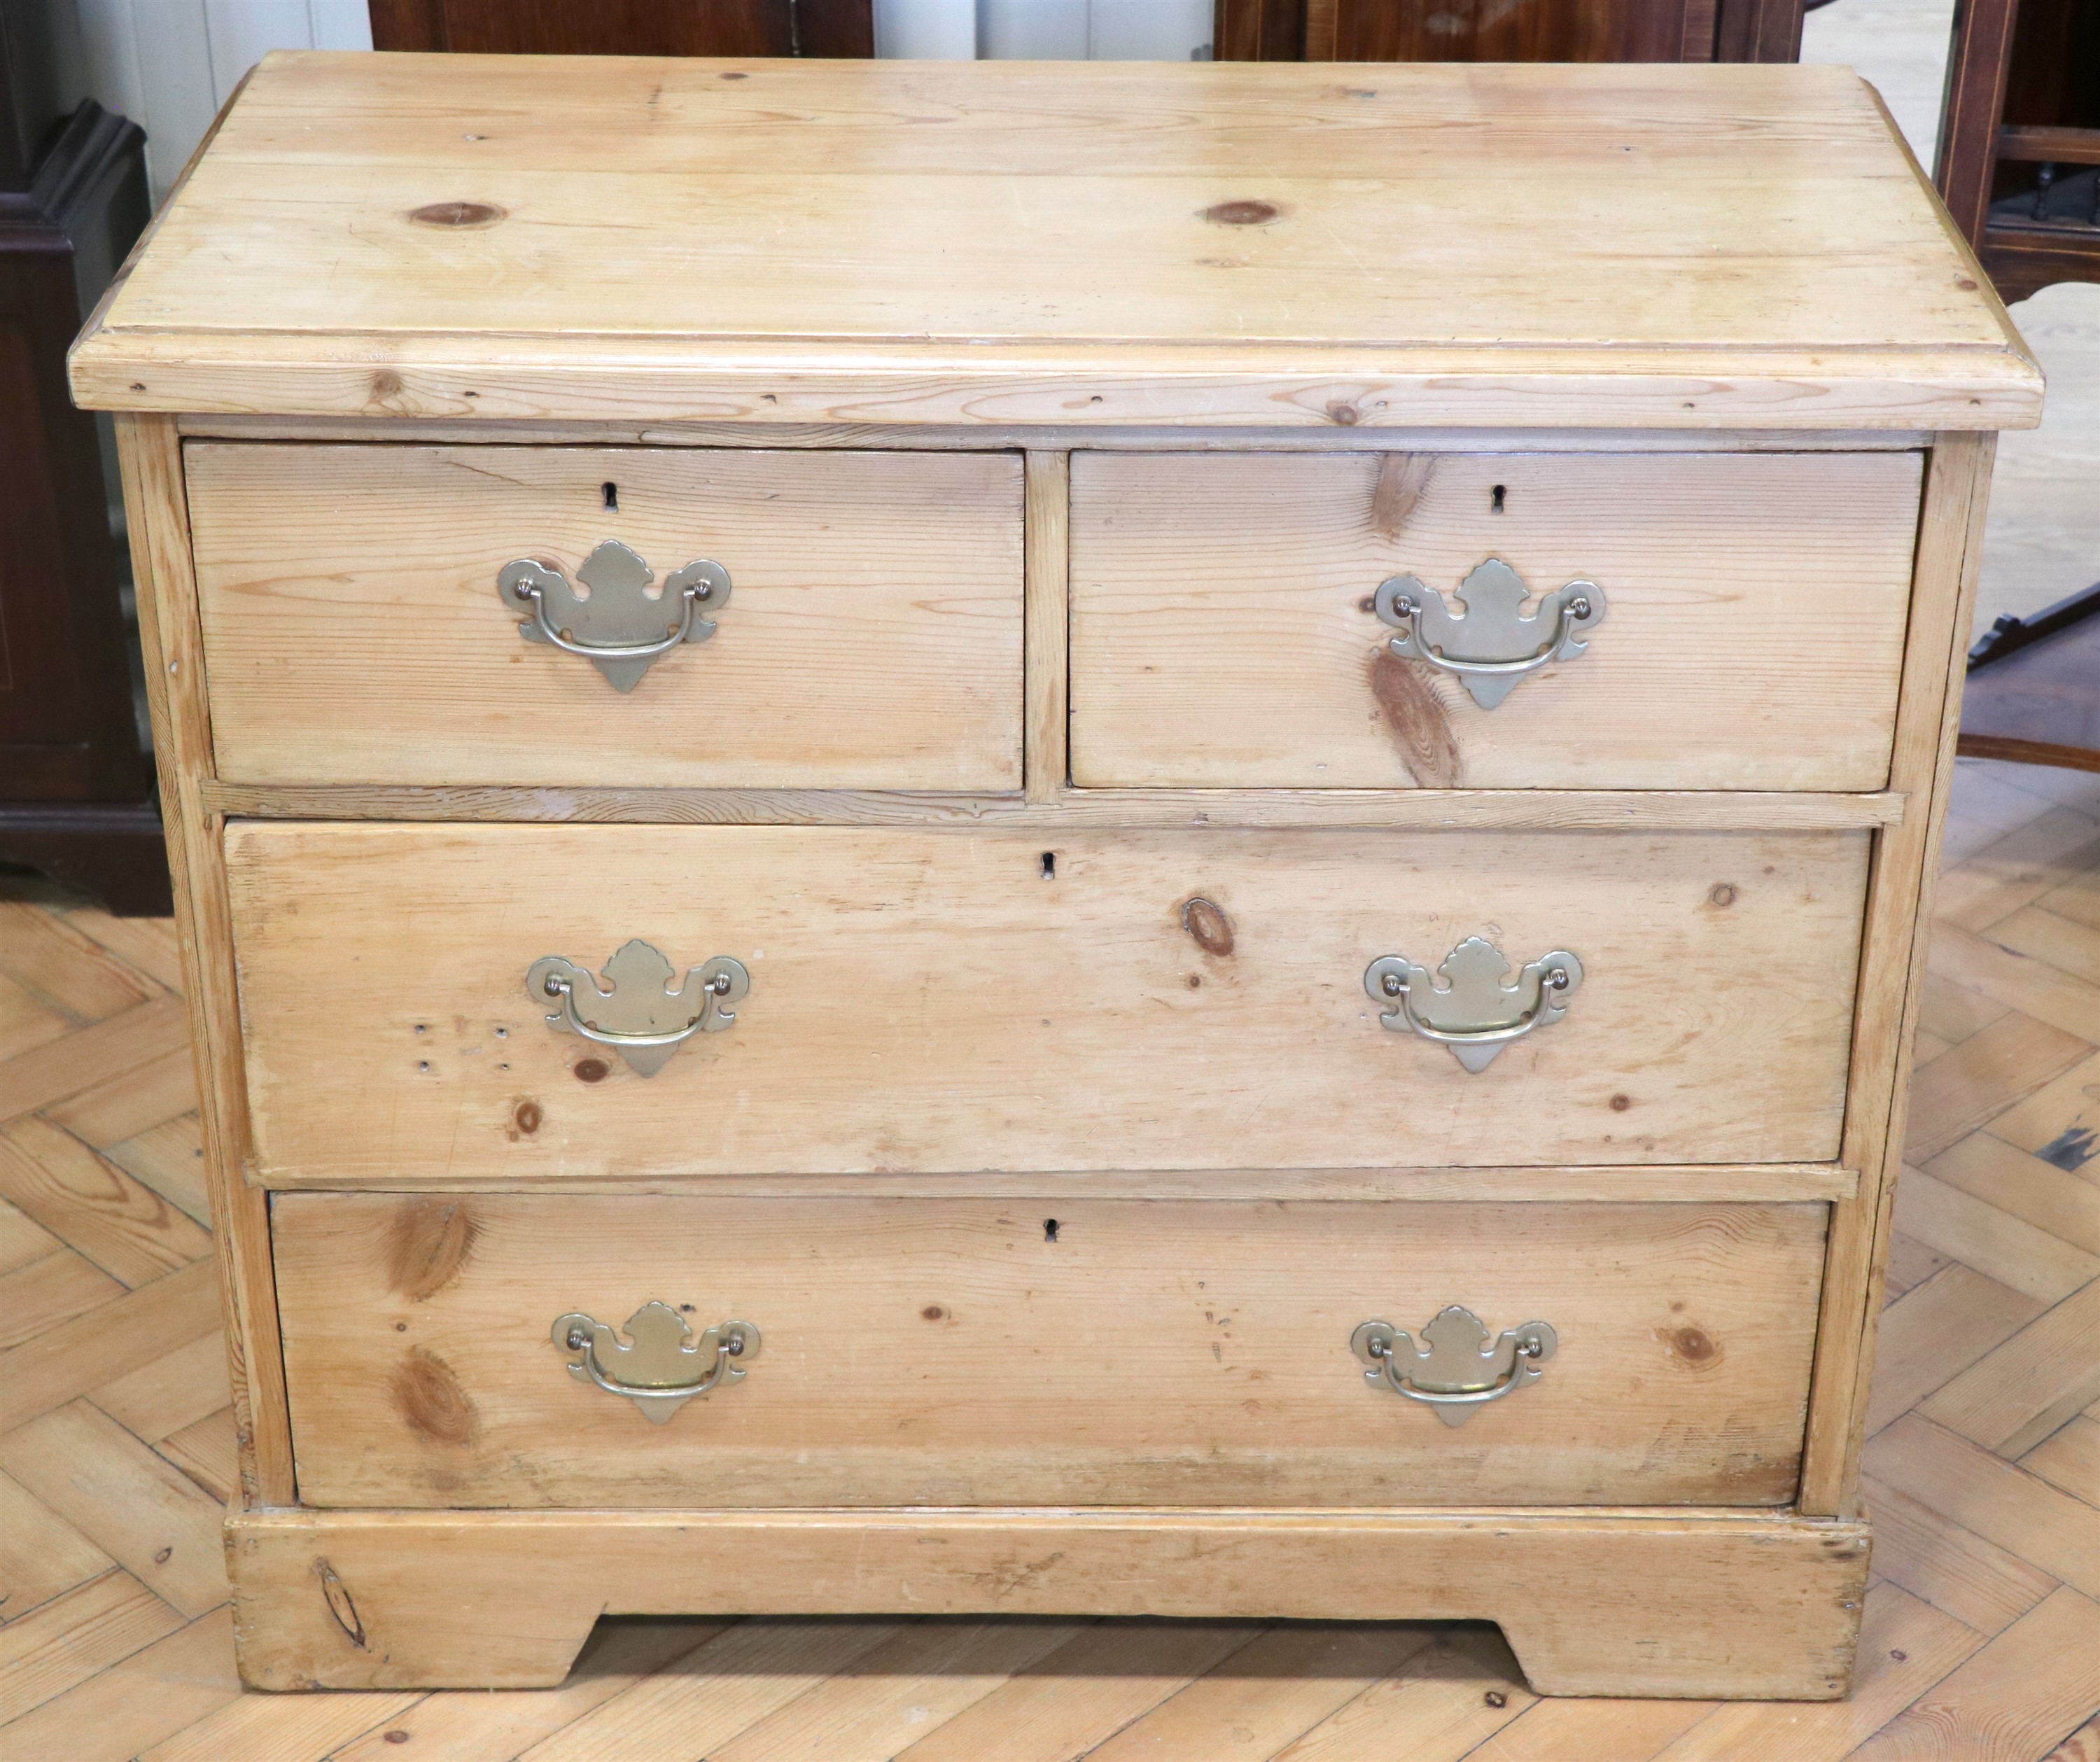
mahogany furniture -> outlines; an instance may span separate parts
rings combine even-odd
[[[873,0],[368,0],[374,48],[380,51],[639,55],[868,57],[873,55]]]
[[[72,361],[81,401],[119,413],[232,1345],[245,1485],[227,1527],[243,1672],[268,1688],[556,1682],[602,1612],[890,1610],[1496,1620],[1543,1693],[1826,1698],[1846,1690],[1868,1561],[1860,1432],[1994,431],[2037,420],[2040,378],[1867,90],[1830,68],[1397,67],[1344,86],[1321,68],[280,56],[257,71]]]
[[[0,861],[39,869],[94,893],[119,913],[165,912],[170,907],[164,840],[134,693],[136,644],[122,604],[126,581],[114,522],[115,460],[108,422],[73,407],[65,379],[65,350],[143,224],[148,210],[140,129],[90,102],[62,117],[38,45],[0,27]]]
[[[2023,299],[2054,281],[2100,280],[2100,9],[2086,0],[1964,0],[1955,14],[1935,179],[1954,220],[2008,302]]]
[[[1215,0],[1215,50],[1217,59],[1241,60],[1531,62],[1793,61],[1799,57],[1803,0]]]

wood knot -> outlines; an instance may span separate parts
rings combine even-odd
[[[1207,953],[1220,958],[1232,956],[1235,947],[1235,934],[1230,921],[1224,910],[1208,899],[1192,896],[1181,907],[1180,921],[1185,931]]]
[[[1613,1112],[1623,1112],[1628,1111],[1632,1105],[1631,1096],[1623,1093],[1612,1094],[1608,1105]]]
[[[534,1135],[543,1122],[544,1113],[540,1105],[535,1100],[527,1098],[518,1102],[514,1110],[512,1117],[514,1130],[509,1134],[514,1142],[518,1137]]]
[[[466,1207],[460,1202],[419,1198],[404,1203],[395,1215],[389,1237],[390,1278],[394,1289],[414,1301],[425,1301],[452,1283],[459,1275],[473,1248],[478,1230]]]
[[[398,1364],[389,1383],[395,1407],[408,1427],[422,1438],[441,1445],[465,1447],[472,1442],[474,1415],[472,1404],[454,1373],[442,1359],[422,1347],[415,1347]]]
[[[943,1307],[937,1304],[926,1306],[921,1312],[922,1318],[930,1322],[940,1322],[946,1318],[946,1312]]]
[[[1338,401],[1330,404],[1326,408],[1326,413],[1330,419],[1339,426],[1356,426],[1361,419],[1361,413],[1357,407],[1347,402]]]
[[[1676,1330],[1669,1338],[1673,1350],[1690,1362],[1704,1363],[1716,1357],[1718,1349],[1710,1336],[1696,1327],[1687,1326]]]
[[[457,201],[429,204],[412,211],[408,218],[413,223],[427,226],[458,229],[479,229],[492,226],[507,218],[507,210],[495,205],[479,201]]]
[[[1716,907],[1724,909],[1732,906],[1739,897],[1739,890],[1732,883],[1719,882],[1712,886],[1708,896],[1710,902]]]
[[[1282,210],[1274,204],[1264,201],[1243,199],[1218,203],[1202,211],[1202,218],[1215,224],[1231,226],[1265,225],[1281,218]]]
[[[575,1066],[573,1073],[577,1080],[588,1084],[594,1084],[602,1080],[609,1073],[609,1067],[604,1061],[593,1058],[581,1060]]]

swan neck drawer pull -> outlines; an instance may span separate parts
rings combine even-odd
[[[1388,645],[1394,655],[1419,661],[1458,677],[1480,709],[1493,709],[1527,676],[1558,660],[1575,659],[1587,650],[1581,634],[1603,621],[1607,607],[1603,591],[1593,582],[1578,580],[1545,595],[1529,617],[1520,612],[1529,591],[1520,575],[1498,559],[1489,559],[1473,569],[1455,591],[1465,610],[1454,614],[1440,593],[1410,575],[1389,577],[1376,590],[1373,605],[1380,621],[1400,632]]]
[[[1544,1362],[1555,1355],[1558,1343],[1555,1330],[1545,1322],[1532,1321],[1492,1337],[1480,1318],[1462,1305],[1443,1309],[1422,1331],[1422,1345],[1385,1321],[1367,1321],[1354,1330],[1350,1349],[1366,1367],[1365,1380],[1412,1401],[1432,1406],[1446,1426],[1461,1427],[1476,1409],[1538,1380]]]
[[[676,969],[663,954],[647,942],[635,938],[624,944],[604,966],[602,987],[588,969],[562,956],[546,956],[534,963],[527,974],[527,993],[537,1002],[554,1001],[558,1006],[544,1018],[555,1031],[571,1033],[617,1052],[640,1076],[655,1075],[682,1043],[696,1034],[725,1031],[737,1018],[730,1007],[750,991],[749,973],[738,960],[721,955],[688,970],[677,990],[671,988]]]
[[[525,641],[546,644],[589,660],[616,691],[625,693],[635,688],[655,660],[684,643],[704,642],[715,634],[717,625],[700,612],[718,612],[730,598],[731,585],[727,572],[717,562],[697,559],[670,575],[657,599],[643,592],[654,576],[649,564],[627,545],[608,539],[596,546],[576,572],[589,595],[579,597],[559,570],[526,558],[511,562],[498,574],[498,593],[505,606],[524,617],[518,628]]]
[[[743,1380],[761,1346],[759,1330],[748,1322],[728,1321],[708,1328],[694,1340],[690,1328],[677,1309],[660,1301],[651,1301],[627,1321],[624,1344],[615,1328],[581,1311],[564,1314],[553,1324],[553,1342],[569,1357],[569,1375],[612,1394],[629,1398],[651,1423],[665,1424],[686,1401]]]
[[[1511,963],[1493,943],[1476,936],[1461,943],[1445,957],[1435,974],[1401,955],[1386,956],[1373,961],[1365,974],[1365,990],[1374,1000],[1393,1005],[1380,1017],[1384,1027],[1447,1046],[1468,1072],[1481,1072],[1506,1044],[1561,1019],[1582,979],[1582,965],[1573,953],[1558,949],[1525,965],[1513,983],[1503,983]]]

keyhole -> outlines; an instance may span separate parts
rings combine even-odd
[[[1048,1243],[1055,1243],[1058,1239],[1059,1221],[1055,1217],[1044,1220],[1044,1240]]]
[[[1505,511],[1506,485],[1496,484],[1491,489],[1491,513],[1500,514]]]
[[[1040,877],[1046,881],[1054,881],[1056,877],[1056,859],[1054,851],[1043,851],[1040,858]]]
[[[602,497],[603,510],[611,513],[619,512],[617,484],[608,479],[602,484]],[[1499,492],[1498,492],[1497,506],[1499,510]]]

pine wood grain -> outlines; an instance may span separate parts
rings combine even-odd
[[[678,1660],[717,1630],[708,1622],[630,1619],[602,1627],[565,1689],[512,1696],[479,1692],[430,1695],[336,1753],[363,1762],[403,1753],[387,1731],[410,1730],[413,1743],[503,1755],[576,1724],[569,1754],[609,1760],[682,1748],[690,1723],[722,1700],[722,1680],[678,1668],[647,1676],[651,1660]],[[972,1762],[995,1753],[1005,1762],[1051,1762],[1096,1744],[1255,1636],[1260,1624],[1137,1623],[1098,1624],[919,1740],[912,1762]],[[2049,1573],[1888,1482],[1871,1478],[1864,1489],[1876,1530],[1876,1572],[1983,1635],[2002,1634],[2048,1596],[2057,1582]],[[1713,1707],[1700,1702],[1548,1700],[1535,1705],[1473,1753],[1474,1762],[1564,1762],[1570,1755],[1652,1756],[1696,1726]],[[1961,1515],[1988,1528],[2006,1496],[2014,1506],[2001,1539],[2016,1543],[2042,1529],[2072,1533],[2093,1502],[2094,1420],[2084,1414],[2024,1453],[2010,1477],[1980,1477],[1983,1496]],[[20,1489],[0,1479],[1,1622],[28,1596],[48,1614],[112,1570],[106,1557]],[[2003,1113],[1959,1147],[1959,1167],[1974,1170],[1981,1197],[2008,1151],[1997,1133],[2016,1133],[2023,1155],[2047,1147],[2079,1121],[2085,1080],[2077,1068]],[[222,1495],[237,1485],[231,1410],[223,1408],[161,1441],[160,1452]],[[1920,1324],[1883,1340],[1882,1377],[1909,1375],[1920,1389],[1943,1381],[1961,1315],[1938,1328]],[[1968,1724],[1961,1693],[1938,1694],[1926,1729],[1908,1729],[1908,1742],[1943,1762],[2023,1709],[2000,1704]],[[1926,997],[1954,1044],[2004,1013],[1988,1000],[1928,982]],[[84,1740],[62,1718],[7,1734],[9,1753],[39,1729],[55,1755],[94,1753],[108,1707],[88,1696],[68,1710],[93,1723]],[[1891,1239],[1889,1288],[1921,1292],[1933,1274],[1965,1265],[1899,1233]],[[10,1208],[0,1208],[0,1248],[20,1266],[51,1255],[56,1240]],[[1871,1645],[1862,1650],[1858,1694],[1877,1693],[1877,1673],[1905,1667]],[[1784,1744],[1798,1704],[1744,1740],[1758,1749]],[[791,1623],[803,1636],[893,1630],[884,1623]],[[2090,1728],[2049,1751],[2054,1762],[2089,1762]],[[1915,1486],[1945,1506],[1961,1497],[1928,1472]],[[1202,1754],[1230,1751],[1229,1731],[1194,1732]],[[1815,1754],[1836,1755],[1844,1734],[1815,1726]],[[2082,871],[2054,885],[2044,899],[2076,899]],[[1386,1755],[1415,1742],[1422,1734],[1414,1725],[1393,1731]],[[782,1693],[791,1697],[827,1680],[821,1667]],[[295,1716],[301,1702],[262,1696],[257,1704]],[[195,1121],[170,1155],[195,1159]],[[2026,1490],[2039,1485],[2059,1504],[2028,1506]],[[121,1307],[112,1313],[127,1340],[139,1337]],[[2036,1211],[2026,1221],[2073,1221],[2067,1213]],[[132,1416],[150,1428],[164,1418],[143,1407]],[[753,1723],[730,1710],[728,1736]],[[0,1399],[12,1406],[13,1382],[0,1374]],[[1941,1239],[1958,1255],[1967,1245],[1957,1232]],[[2053,1167],[2069,1181],[2085,1179],[2078,1168]],[[266,1720],[255,1727],[260,1742],[276,1729]],[[1942,897],[1959,896],[1957,869]]]
[[[92,1312],[42,1331],[0,1354],[0,1385],[6,1389],[5,1424],[10,1427],[25,1423],[138,1367],[142,1339],[170,1347],[209,1333],[222,1324],[213,1263],[200,1260],[120,1296],[113,1296]]]
[[[249,1139],[221,845],[224,820],[203,802],[202,786],[214,768],[205,666],[181,448],[173,422],[162,415],[123,417],[116,426],[139,598],[139,631],[162,806],[198,1094],[205,1184],[220,1249],[217,1257],[245,1498],[287,1501],[293,1497],[290,1446],[282,1416],[281,1367],[268,1261],[267,1199],[241,1178]]]
[[[1074,780],[1088,786],[1875,790],[1887,782],[1921,474],[1917,454],[1642,456],[1110,455],[1074,454],[1072,514],[1073,763]],[[1582,655],[1526,678],[1492,711],[1478,707],[1456,680],[1392,656],[1370,601],[1383,578],[1412,574],[1450,601],[1467,572],[1493,556],[1513,567],[1536,595],[1578,578],[1598,583],[1608,608]],[[1404,510],[1382,488],[1411,470]],[[1812,625],[1820,636],[1805,653],[1798,633]]]
[[[1864,1482],[1875,1530],[1875,1573],[1937,1607],[1975,1632],[1990,1636],[2000,1632],[2047,1596],[2057,1583],[2051,1575],[1871,1475]]]
[[[108,1571],[114,1564],[101,1549],[10,1475],[0,1473],[0,1621],[14,1623],[60,1593]]]
[[[1090,1751],[1171,1698],[1188,1693],[1220,1670],[1231,1670],[1264,1630],[1245,1623],[1149,1623],[1109,1619],[1096,1624],[900,1752],[897,1762],[974,1762],[995,1751],[1007,1762],[1061,1762]]]
[[[302,1497],[320,1506],[890,1506],[1016,1504],[1776,1504],[1793,1490],[1823,1221],[1821,1208],[1273,1206],[1139,1201],[1061,1203],[1053,1239],[1039,1212],[993,1202],[495,1196],[444,1200],[295,1193],[276,1200],[276,1248]],[[660,1426],[567,1376],[547,1337],[555,1317],[577,1309],[620,1324],[648,1301],[693,1305],[696,1327],[736,1316],[760,1327],[765,1349],[746,1377]],[[1447,1301],[1463,1301],[1495,1329],[1544,1318],[1565,1343],[1537,1385],[1454,1430],[1368,1384],[1348,1342],[1359,1323],[1379,1317],[1416,1331]],[[449,1244],[440,1272],[404,1287],[400,1255],[443,1212]],[[438,1366],[448,1393],[445,1424],[404,1389],[404,1366]]]
[[[302,826],[254,823],[227,832],[258,1173],[273,1186],[339,1186],[412,1173],[457,1181],[601,1175],[1346,1166],[1830,1159],[1837,1150],[1864,855],[1856,835],[1747,837],[1181,832],[1064,837],[1047,881],[1038,838],[808,828]],[[752,974],[735,1028],[680,1053],[646,1083],[580,1039],[547,1031],[523,980],[534,960],[555,952],[596,965],[638,934],[685,964],[735,952]],[[1476,1075],[1440,1047],[1382,1028],[1361,974],[1383,952],[1438,962],[1462,938],[1491,928],[1513,961],[1573,947],[1588,974],[1564,1021],[1513,1046]],[[1228,916],[1232,952],[1207,954],[1184,925],[1184,903],[1200,895]],[[1398,1112],[1365,1103],[1402,1086]]]
[[[10,1756],[28,1762],[130,1762],[139,1753],[240,1698],[242,1689],[235,1671],[231,1610],[221,1607],[123,1659],[1,1729],[0,1739]]]
[[[15,1429],[0,1444],[0,1466],[148,1588],[187,1616],[201,1615],[225,1599],[218,1504],[91,1405],[78,1402]]]
[[[253,446],[192,441],[183,450],[218,775],[252,784],[717,786],[993,791],[1020,788],[1022,640],[1022,462],[1012,453],[787,453],[589,448],[512,449]],[[520,556],[556,565],[571,582],[594,546],[609,538],[629,545],[664,579],[695,558],[719,562],[732,580],[713,637],[660,658],[631,692],[616,692],[588,660],[520,638],[518,616],[498,599],[497,575]],[[388,680],[388,713],[368,711],[374,675]]]
[[[79,1140],[44,1118],[31,1117],[0,1131],[0,1193],[113,1277],[135,1288],[212,1252],[210,1232]]]
[[[777,1601],[845,1614],[895,1607],[904,1574],[918,1609],[1035,1615],[1088,1612],[1362,1618],[1433,1609],[1439,1618],[1498,1619],[1537,1692],[1759,1695],[1822,1700],[1842,1695],[1864,1585],[1865,1526],[1847,1522],[1665,1513],[1435,1513],[1388,1510],[1372,1512],[894,1512],[874,1526],[853,1512],[241,1512],[228,1526],[244,1671],[256,1686],[299,1683],[373,1688],[463,1679],[501,1686],[560,1680],[602,1609],[704,1610],[711,1602],[763,1614]],[[1536,1597],[1539,1575],[1578,1574],[1586,1588],[1582,1616]],[[455,1608],[464,1597],[484,1613],[470,1630],[432,1619],[433,1596]],[[333,1606],[315,1563],[334,1574]],[[417,1634],[412,1655],[395,1631]]]
[[[0,1723],[12,1720],[180,1627],[184,1618],[122,1570],[109,1570],[0,1629]]]
[[[264,62],[73,361],[75,392],[92,404],[131,408],[479,417],[1375,425],[1403,422],[1948,427],[2032,422],[2040,382],[1987,289],[1978,286],[1868,91],[1842,69],[1388,67],[1359,95],[1317,67],[1250,64],[1188,68],[863,63],[557,60],[527,70],[493,59],[282,55]],[[1612,246],[1540,280],[1532,203]],[[469,198],[495,212],[472,229],[419,224],[417,210]],[[1488,175],[1529,203],[1480,199],[1481,130],[1495,117]],[[501,283],[506,336],[483,337],[487,289]],[[710,265],[703,322],[688,292],[693,263]],[[1632,286],[1616,268],[1631,255],[1655,266]],[[563,126],[548,126],[547,91],[562,92]],[[757,223],[792,204],[793,228]]]
[[[1925,1762],[1925,1759],[1961,1757],[1964,1762],[2027,1762],[2100,1702],[2100,1603],[2063,1587],[1906,1709],[1855,1753],[1861,1762]]]

